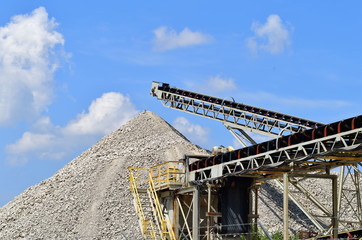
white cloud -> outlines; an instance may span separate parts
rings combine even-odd
[[[22,137],[21,139],[20,139],[14,144],[7,147],[7,151],[10,153],[14,154],[20,152],[27,152],[42,149],[40,148],[45,148],[51,145],[55,137],[54,135],[50,134],[40,134],[28,132],[25,132]]]
[[[14,16],[6,26],[0,28],[0,109],[2,114],[0,116],[0,124],[4,124],[34,117],[46,109],[51,102],[53,94],[52,85],[54,72],[57,68],[56,60],[57,56],[54,50],[56,46],[64,44],[64,40],[61,34],[55,31],[57,24],[54,19],[49,19],[45,8],[41,7],[34,10],[31,14]]]
[[[277,108],[300,108],[319,109],[323,108],[328,109],[333,109],[351,106],[353,104],[347,101],[335,99],[312,99],[302,98],[294,96],[280,95],[276,95],[272,93],[263,91],[247,92],[239,89],[236,83],[236,80],[232,78],[227,78],[221,77],[217,75],[206,80],[200,81],[185,82],[189,89],[193,89],[193,91],[199,92],[205,94],[208,92],[220,98],[224,98],[218,94],[227,92],[231,94],[224,99],[226,99],[244,103],[258,106],[263,108],[267,106],[273,106]]]
[[[194,91],[200,92],[205,94],[209,93],[212,94],[216,94],[228,92],[230,93],[238,89],[238,87],[234,78],[229,78],[223,77],[219,75],[215,75],[217,76],[213,76],[201,81],[189,81],[184,83],[188,86],[188,87]]]
[[[7,162],[11,165],[15,166],[22,165],[26,164],[30,159],[47,159],[58,160],[67,155],[67,151],[65,151],[65,145],[71,143],[71,139],[67,142],[65,138],[53,132],[46,133],[30,132],[25,132],[19,140],[12,144],[7,145],[5,149],[7,156]],[[57,128],[53,126],[54,129]]]
[[[349,106],[353,103],[347,101],[330,99],[307,99],[295,97],[284,97],[276,95],[266,92],[244,92],[240,94],[240,98],[241,97],[245,100],[249,100],[255,102],[265,103],[266,101],[270,105],[286,107],[299,108],[306,108],[315,109],[324,108],[329,109]]]
[[[281,19],[278,15],[270,15],[267,20],[267,22],[263,25],[257,22],[253,23],[251,28],[254,33],[254,36],[247,39],[247,47],[255,53],[259,50],[263,50],[272,54],[278,54],[284,51],[285,48],[291,43],[290,38],[290,34],[287,28],[283,23]]]
[[[82,148],[94,143],[98,138],[118,128],[138,113],[129,98],[115,92],[104,93],[100,98],[95,99],[90,105],[87,113],[79,114],[76,119],[72,120],[64,127],[53,125],[48,117],[40,118],[34,125],[32,131],[25,132],[19,140],[12,144],[6,145],[7,160],[10,165],[20,165],[24,164],[31,159],[40,159],[61,160]]]
[[[223,78],[218,75],[210,78],[206,81],[206,85],[211,91],[218,92],[228,91],[235,90],[237,87],[235,83],[235,79],[231,78]]]
[[[198,45],[206,43],[210,41],[210,37],[209,36],[199,32],[194,32],[187,28],[185,28],[179,33],[172,29],[168,28],[164,26],[162,26],[154,30],[155,37],[154,42],[154,50],[159,51],[165,51],[177,48],[185,47],[194,45]]]
[[[94,134],[105,134],[118,127],[130,119],[138,113],[134,106],[131,102],[129,98],[122,95],[122,94],[114,92],[110,92],[108,93],[104,93],[102,97],[98,98],[92,102],[89,108],[87,113],[83,113],[78,115],[77,119],[73,121],[64,129],[67,133],[75,135]]]
[[[178,117],[173,121],[173,126],[188,138],[192,141],[197,144],[203,144],[207,142],[208,140],[209,131],[208,129],[196,124],[191,123],[190,121],[183,117]]]

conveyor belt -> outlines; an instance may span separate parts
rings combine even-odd
[[[273,140],[238,149],[234,151],[211,157],[201,159],[189,165],[190,180],[204,180],[222,177],[229,175],[246,174],[246,175],[288,171],[293,170],[307,171],[324,169],[341,164],[359,163],[362,158],[362,115],[326,125],[317,122],[257,107],[173,87],[166,83],[152,82],[151,94],[161,100],[164,106],[178,110],[217,120],[247,130],[274,137]],[[291,162],[296,163],[295,167],[285,166]]]
[[[245,147],[226,153],[210,157],[199,157],[197,161],[189,163],[190,158],[184,159],[188,165],[187,172],[187,181],[199,185],[206,182],[212,182],[219,183],[218,179],[236,176],[262,179],[279,178],[288,173],[295,177],[316,177],[310,172],[319,171],[325,173],[317,176],[331,178],[330,169],[340,166],[362,166],[362,115],[340,121],[326,125],[322,123],[240,103],[199,93],[172,87],[166,83],[152,82],[151,95],[155,97],[162,102],[164,106],[170,108],[220,121],[231,131],[238,130],[251,146],[241,142]],[[272,137],[275,139],[258,144],[251,140],[245,130]],[[301,208],[311,221],[321,230],[323,229],[314,216]],[[341,235],[341,237],[360,236],[360,229],[356,235],[351,234]],[[329,214],[332,219],[336,219],[337,210]],[[341,198],[343,189],[340,184],[339,198]],[[361,210],[356,210],[356,214],[360,214]],[[332,220],[334,227],[336,220]],[[344,222],[339,218],[340,223]]]
[[[263,171],[267,172],[269,168],[275,171],[284,171],[280,166],[293,162],[301,162],[295,165],[295,169],[306,170],[310,171],[326,163],[327,161],[320,162],[316,161],[306,162],[311,159],[334,159],[348,164],[352,162],[357,163],[361,161],[362,157],[362,115],[351,118],[347,119],[313,129],[308,129],[301,132],[286,136],[282,136],[276,139],[215,156],[201,159],[189,165],[189,169],[190,173],[194,171],[193,180],[203,180],[220,177],[224,175],[243,173],[248,174],[248,172]],[[328,162],[329,166],[333,163]]]
[[[266,135],[274,137],[281,134],[286,135],[290,133],[300,132],[305,129],[314,128],[325,125],[324,124],[314,121],[261,108],[236,102],[203,94],[173,87],[166,83],[153,82],[152,85],[151,94],[163,102],[164,106],[178,110],[194,114],[229,123],[242,128]]]

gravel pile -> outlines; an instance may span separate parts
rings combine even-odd
[[[128,180],[128,166],[139,167],[149,167],[164,161],[181,159],[186,154],[206,154],[206,151],[191,143],[174,128],[152,112],[146,111],[141,113],[116,131],[103,138],[99,142],[72,161],[52,177],[28,189],[9,203],[0,209],[0,240],[21,239],[76,239],[80,240],[97,239],[121,239],[124,234],[130,240],[137,240],[141,238],[137,217],[134,210]],[[266,182],[260,192],[260,220],[267,229],[275,231],[282,228],[282,191],[272,182]],[[290,224],[292,231],[312,231],[311,224],[295,205],[290,204]],[[330,182],[312,179],[307,185],[327,203],[331,203],[330,190]],[[306,207],[309,203],[305,202]]]
[[[206,151],[192,144],[170,125],[152,112],[144,111],[124,125],[118,130],[105,137],[92,147],[76,158],[53,176],[37,185],[29,188],[9,203],[0,209],[0,240],[22,239],[122,239],[122,234],[126,235],[129,240],[141,239],[137,216],[133,207],[132,197],[129,190],[128,173],[127,166],[140,167],[148,167],[170,159],[175,160],[183,158],[184,154],[206,154]]]

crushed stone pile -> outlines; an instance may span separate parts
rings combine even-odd
[[[128,167],[148,167],[170,159],[175,160],[183,158],[184,154],[206,154],[206,151],[191,143],[175,129],[155,114],[148,111],[144,111],[117,130],[102,139],[92,147],[76,158],[50,178],[28,189],[9,203],[0,209],[0,239],[77,239],[81,240],[96,239],[122,239],[122,234],[133,240],[141,239],[137,216],[133,207],[132,197],[129,189],[128,174]]]
[[[148,111],[144,111],[117,130],[102,139],[92,147],[73,160],[52,177],[30,188],[0,209],[0,239],[75,239],[79,240],[98,239],[121,239],[125,236],[130,240],[142,239],[129,188],[128,175],[128,167],[148,167],[165,161],[182,159],[185,154],[207,154],[207,151],[191,143],[175,129],[155,114]],[[259,195],[259,209],[260,221],[268,230],[277,231],[282,229],[283,204],[282,191],[272,180],[264,183]],[[292,232],[305,231],[315,231],[311,223],[301,211],[290,202],[290,228]],[[305,180],[308,187],[313,194],[318,195],[326,205],[331,203],[330,181],[326,180]],[[299,198],[306,208],[313,209],[309,202]]]

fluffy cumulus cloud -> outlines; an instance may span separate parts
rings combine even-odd
[[[87,112],[80,113],[75,119],[70,121],[66,126],[57,126],[53,125],[48,117],[40,118],[34,125],[32,131],[25,132],[19,140],[12,144],[10,144],[6,147],[7,159],[10,164],[15,165],[25,164],[30,159],[45,159],[58,160],[63,159],[79,149],[94,143],[100,137],[116,129],[133,117],[138,113],[130,98],[125,96],[120,93],[113,92],[109,92],[94,100],[90,105]]]
[[[61,141],[58,136],[52,133],[41,133],[25,132],[22,136],[16,143],[6,146],[7,159],[8,163],[15,166],[24,164],[31,158],[37,158],[41,159],[48,158],[55,160],[61,159],[62,157],[66,155],[64,149],[56,149],[56,145]]]
[[[51,102],[53,93],[52,87],[53,75],[57,67],[55,50],[57,46],[64,44],[64,40],[61,34],[55,31],[57,24],[54,19],[49,19],[48,15],[45,8],[41,7],[34,10],[31,14],[14,16],[6,26],[0,27],[0,109],[2,114],[0,116],[0,124],[4,124],[34,117],[46,109]]]
[[[251,28],[254,33],[254,36],[247,39],[247,45],[249,49],[255,53],[261,50],[265,51],[271,54],[278,54],[284,51],[287,46],[291,43],[289,30],[278,15],[270,15],[267,20],[266,24],[261,24],[258,22],[254,22]]]
[[[119,93],[113,92],[105,93],[102,97],[98,98],[92,102],[87,112],[78,115],[77,119],[73,121],[65,128],[65,132],[73,135],[96,134],[105,134],[113,130],[118,127],[137,114],[135,107],[131,102],[129,98]]]
[[[162,26],[154,30],[155,37],[154,42],[154,50],[159,51],[165,51],[178,48],[190,46],[203,44],[209,42],[211,38],[207,35],[199,32],[194,32],[187,28],[185,28],[179,33],[172,29],[164,26]]]
[[[25,132],[22,137],[22,138],[18,140],[16,144],[10,145],[8,147],[8,151],[12,153],[21,152],[27,152],[37,150],[41,148],[45,148],[50,146],[48,145],[51,145],[55,138],[55,136],[51,134],[40,134],[28,132]]]
[[[190,121],[183,117],[178,117],[174,120],[173,125],[174,127],[188,138],[193,142],[196,144],[203,144],[207,143],[208,139],[209,131],[208,129],[199,125],[191,123]]]

